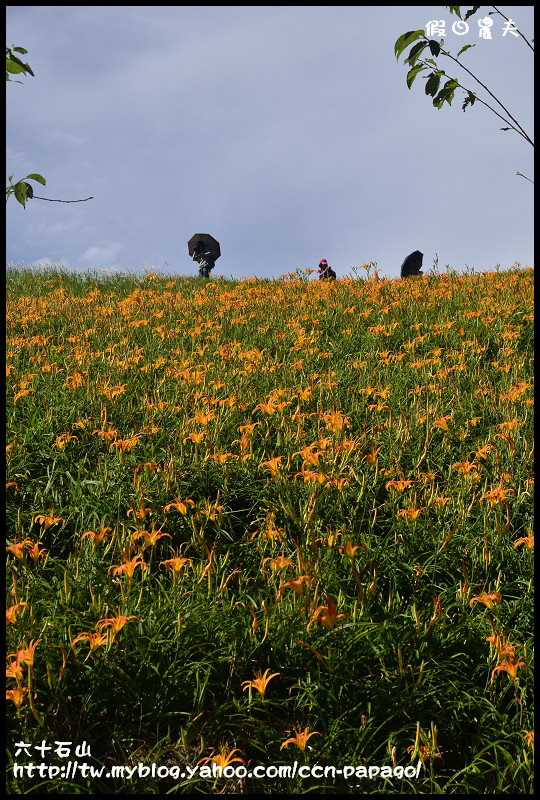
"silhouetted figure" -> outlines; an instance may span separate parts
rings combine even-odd
[[[319,273],[319,279],[323,279],[336,280],[336,274],[334,270],[329,266],[326,259],[322,259],[319,264],[318,275]]]
[[[199,275],[206,278],[210,278],[210,271],[214,268],[215,263],[209,250],[205,248],[205,243],[200,239],[196,244],[192,256],[193,260],[199,263]]]
[[[412,253],[406,258],[401,266],[400,274],[401,278],[416,275],[422,275],[423,273],[421,270],[423,258],[423,254],[417,250]]]

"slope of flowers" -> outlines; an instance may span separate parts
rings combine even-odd
[[[163,277],[99,279],[58,274],[8,273],[7,328],[7,659],[10,753],[18,742],[88,741],[96,763],[227,763],[288,765],[296,758],[308,764],[423,765],[418,780],[379,778],[377,792],[531,792],[532,748],[531,642],[533,537],[532,269],[500,273],[432,276],[405,281],[208,281]],[[77,783],[92,793],[230,792],[373,791],[368,780],[197,780]],[[12,778],[14,791],[32,791],[32,780]]]

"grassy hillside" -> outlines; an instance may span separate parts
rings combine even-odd
[[[533,423],[533,270],[389,280],[310,281],[303,272],[279,281],[218,281],[157,276],[104,278],[27,270],[7,273],[7,585],[9,790],[14,793],[373,793],[528,794],[532,791]],[[101,775],[29,773],[19,765],[44,763],[66,769],[68,761],[103,769]],[[112,765],[149,767],[122,778],[109,776]],[[228,765],[242,769],[212,778],[210,767]],[[275,767],[264,777],[248,777],[256,765]],[[323,767],[354,767],[354,774],[334,774]],[[382,768],[380,774],[364,777],[369,766]],[[322,769],[298,774],[300,765]],[[35,751],[45,741],[51,751]]]

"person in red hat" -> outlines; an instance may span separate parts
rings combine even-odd
[[[318,275],[319,273],[319,279],[325,279],[336,280],[336,274],[334,270],[329,266],[326,259],[322,259],[319,264]]]

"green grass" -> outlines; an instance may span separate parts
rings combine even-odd
[[[532,269],[464,276],[445,274],[401,281],[348,279],[327,285],[301,272],[278,281],[216,281],[168,276],[106,276],[14,269],[7,273],[7,608],[17,607],[8,626],[8,764],[68,763],[51,751],[43,758],[31,748],[60,741],[89,745],[92,755],[77,760],[105,770],[101,777],[17,776],[8,768],[8,791],[19,794],[205,793],[436,793],[461,794],[532,793],[532,548]],[[243,759],[249,773],[256,765],[416,766],[421,756],[420,777],[280,777],[246,778],[159,777],[106,778],[111,765],[191,768],[220,754]],[[247,683],[266,670],[274,674],[263,695]],[[312,735],[304,751],[287,740],[306,727]],[[116,633],[99,621],[132,616]],[[165,562],[187,558],[176,576]],[[16,754],[18,741],[30,744],[32,755]],[[89,635],[106,633],[91,651]],[[116,569],[131,562],[133,577]],[[100,544],[94,534],[108,527]]]

